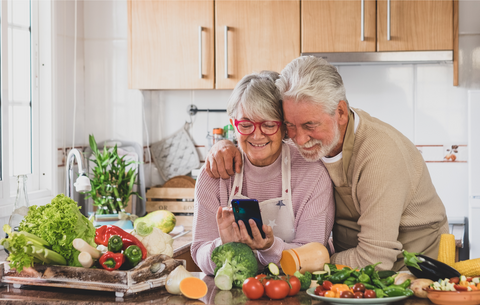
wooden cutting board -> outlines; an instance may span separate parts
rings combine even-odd
[[[127,271],[109,271],[102,269],[98,269],[50,265],[36,265],[33,267],[25,268],[21,273],[17,273],[14,269],[10,269],[8,262],[0,263],[0,282],[13,284],[15,288],[22,285],[44,286],[93,290],[115,292],[117,297],[122,297],[126,294],[130,294],[164,286],[166,278],[177,266],[182,265],[185,267],[187,261],[179,259],[174,259],[166,255],[161,254],[154,256],[148,257],[134,268]]]

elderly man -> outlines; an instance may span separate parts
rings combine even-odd
[[[435,190],[425,163],[415,145],[396,129],[363,111],[349,107],[342,79],[335,67],[321,58],[309,57],[299,57],[286,66],[276,84],[282,94],[284,117],[288,136],[298,147],[303,157],[308,161],[324,163],[334,184],[336,207],[336,213],[333,231],[333,241],[336,253],[331,256],[331,262],[357,267],[380,262],[379,269],[400,270],[403,266],[401,249],[411,252],[421,252],[436,259],[441,234],[448,233],[448,224],[444,205]],[[207,159],[206,168],[210,176],[226,178],[234,174],[232,160],[237,173],[241,164],[240,154],[230,142],[222,141],[212,150]]]

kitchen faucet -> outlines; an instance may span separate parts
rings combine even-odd
[[[83,166],[84,162],[83,155],[76,149],[74,148],[69,151],[67,158],[66,167],[66,196],[73,199],[73,186],[75,186],[77,192],[87,192],[91,191],[90,179],[87,177],[86,172]],[[79,176],[76,181],[76,183],[72,184],[73,176],[73,162],[76,157],[78,165],[79,171]]]

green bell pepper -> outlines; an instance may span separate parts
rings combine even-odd
[[[124,253],[123,253],[126,259],[127,266],[128,268],[132,268],[136,266],[142,259],[142,253],[141,249],[137,246],[135,245],[131,245],[125,249]]]
[[[123,247],[123,242],[122,238],[118,235],[112,235],[108,240],[108,251],[115,253],[120,253]]]

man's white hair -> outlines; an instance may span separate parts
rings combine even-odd
[[[276,82],[283,100],[292,99],[296,102],[307,101],[321,105],[324,111],[333,116],[339,102],[343,100],[348,104],[342,78],[335,67],[322,58],[311,56],[302,56],[289,63],[282,71]]]

